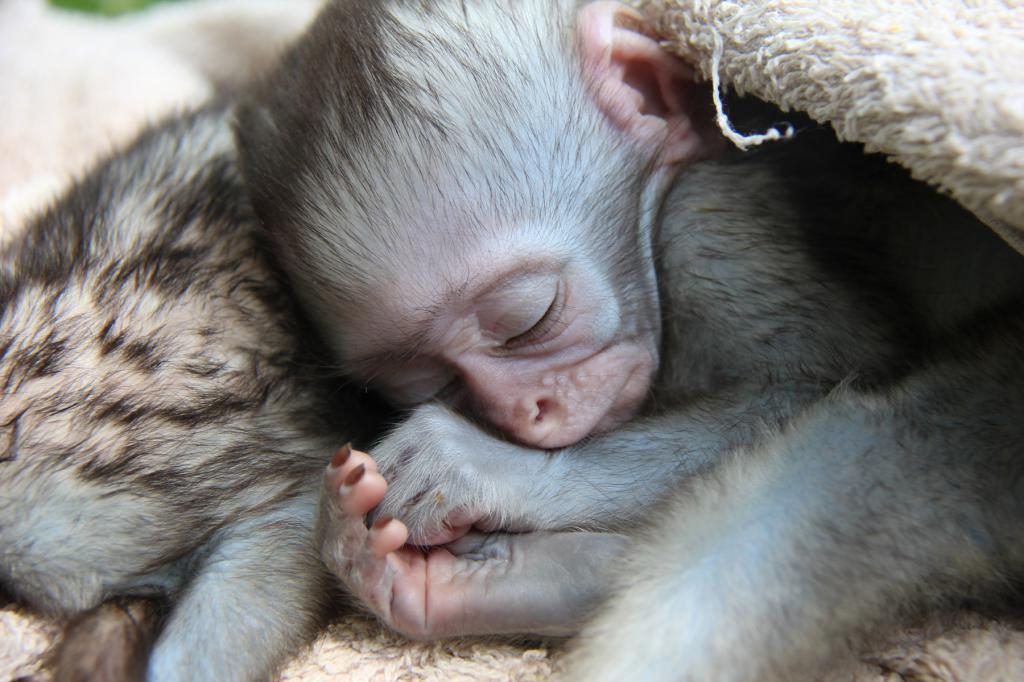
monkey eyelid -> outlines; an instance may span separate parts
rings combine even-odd
[[[530,329],[507,340],[501,346],[502,351],[513,351],[538,342],[545,339],[551,332],[559,321],[564,308],[565,300],[563,284],[559,282],[554,296],[551,303],[543,315]]]

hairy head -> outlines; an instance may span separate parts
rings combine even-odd
[[[658,49],[632,10],[604,1],[579,9],[573,0],[444,0],[391,2],[336,2],[328,6],[309,34],[241,112],[238,128],[247,175],[258,211],[271,232],[301,297],[347,369],[400,402],[417,403],[443,392],[468,396],[483,415],[521,442],[556,448],[622,422],[638,410],[656,368],[659,327],[657,291],[650,250],[658,193],[667,172],[701,148],[687,113],[688,70]]]

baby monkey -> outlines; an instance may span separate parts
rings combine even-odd
[[[687,67],[665,53],[634,11],[615,3],[562,0],[379,1],[330,3],[307,36],[243,109],[238,124],[246,180],[294,285],[345,370],[401,405],[420,406],[369,455],[343,451],[327,470],[319,530],[325,561],[382,621],[411,636],[582,630],[567,675],[578,680],[787,680],[808,678],[857,638],[897,615],[963,596],[991,597],[1021,572],[1024,376],[1021,261],[965,212],[895,170],[810,130],[795,144],[746,155],[724,154]],[[436,546],[425,554],[404,544]]]

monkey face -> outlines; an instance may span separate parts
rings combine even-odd
[[[532,244],[525,231],[461,248],[457,259],[439,251],[424,261],[439,266],[437,277],[425,277],[411,265],[391,272],[388,284],[358,316],[350,316],[336,339],[336,347],[350,371],[398,403],[412,405],[438,397],[471,409],[519,442],[543,449],[568,446],[591,434],[610,430],[635,415],[646,397],[658,363],[659,325],[656,290],[637,284],[637,272],[651,266],[635,260],[629,286],[622,286],[607,263],[577,244],[560,252],[549,245]]]
[[[257,211],[268,228],[301,299],[337,353],[343,370],[406,405],[437,397],[464,402],[517,441],[546,449],[568,445],[594,432],[612,428],[637,413],[657,368],[660,325],[651,240],[664,189],[679,166],[706,153],[701,126],[691,116],[692,75],[689,68],[663,51],[635,13],[616,3],[592,3],[575,12],[573,3],[523,3],[458,3],[416,6],[399,3],[369,22],[340,4],[330,6],[318,27],[324,34],[289,56],[283,77],[242,110],[239,121],[244,163]],[[362,31],[347,28],[362,20]]]

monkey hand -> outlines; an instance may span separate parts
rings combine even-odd
[[[355,598],[391,628],[410,638],[425,639],[459,635],[528,633],[565,636],[574,633],[609,589],[609,568],[625,548],[625,537],[617,534],[580,532],[509,534],[468,532],[450,545],[425,550],[404,544],[409,533],[402,521],[383,515],[368,529],[365,516],[384,498],[388,486],[370,455],[345,448],[339,451],[325,472],[317,532],[322,558]]]
[[[430,404],[419,408],[374,449],[374,456],[389,484],[387,494],[376,513],[400,518],[407,524],[412,543],[425,546],[445,544],[460,537],[472,529],[487,531],[501,530],[519,532],[547,529],[534,511],[555,502],[544,498],[544,473],[549,457],[546,452],[523,447],[492,437],[469,421],[440,405]]]

